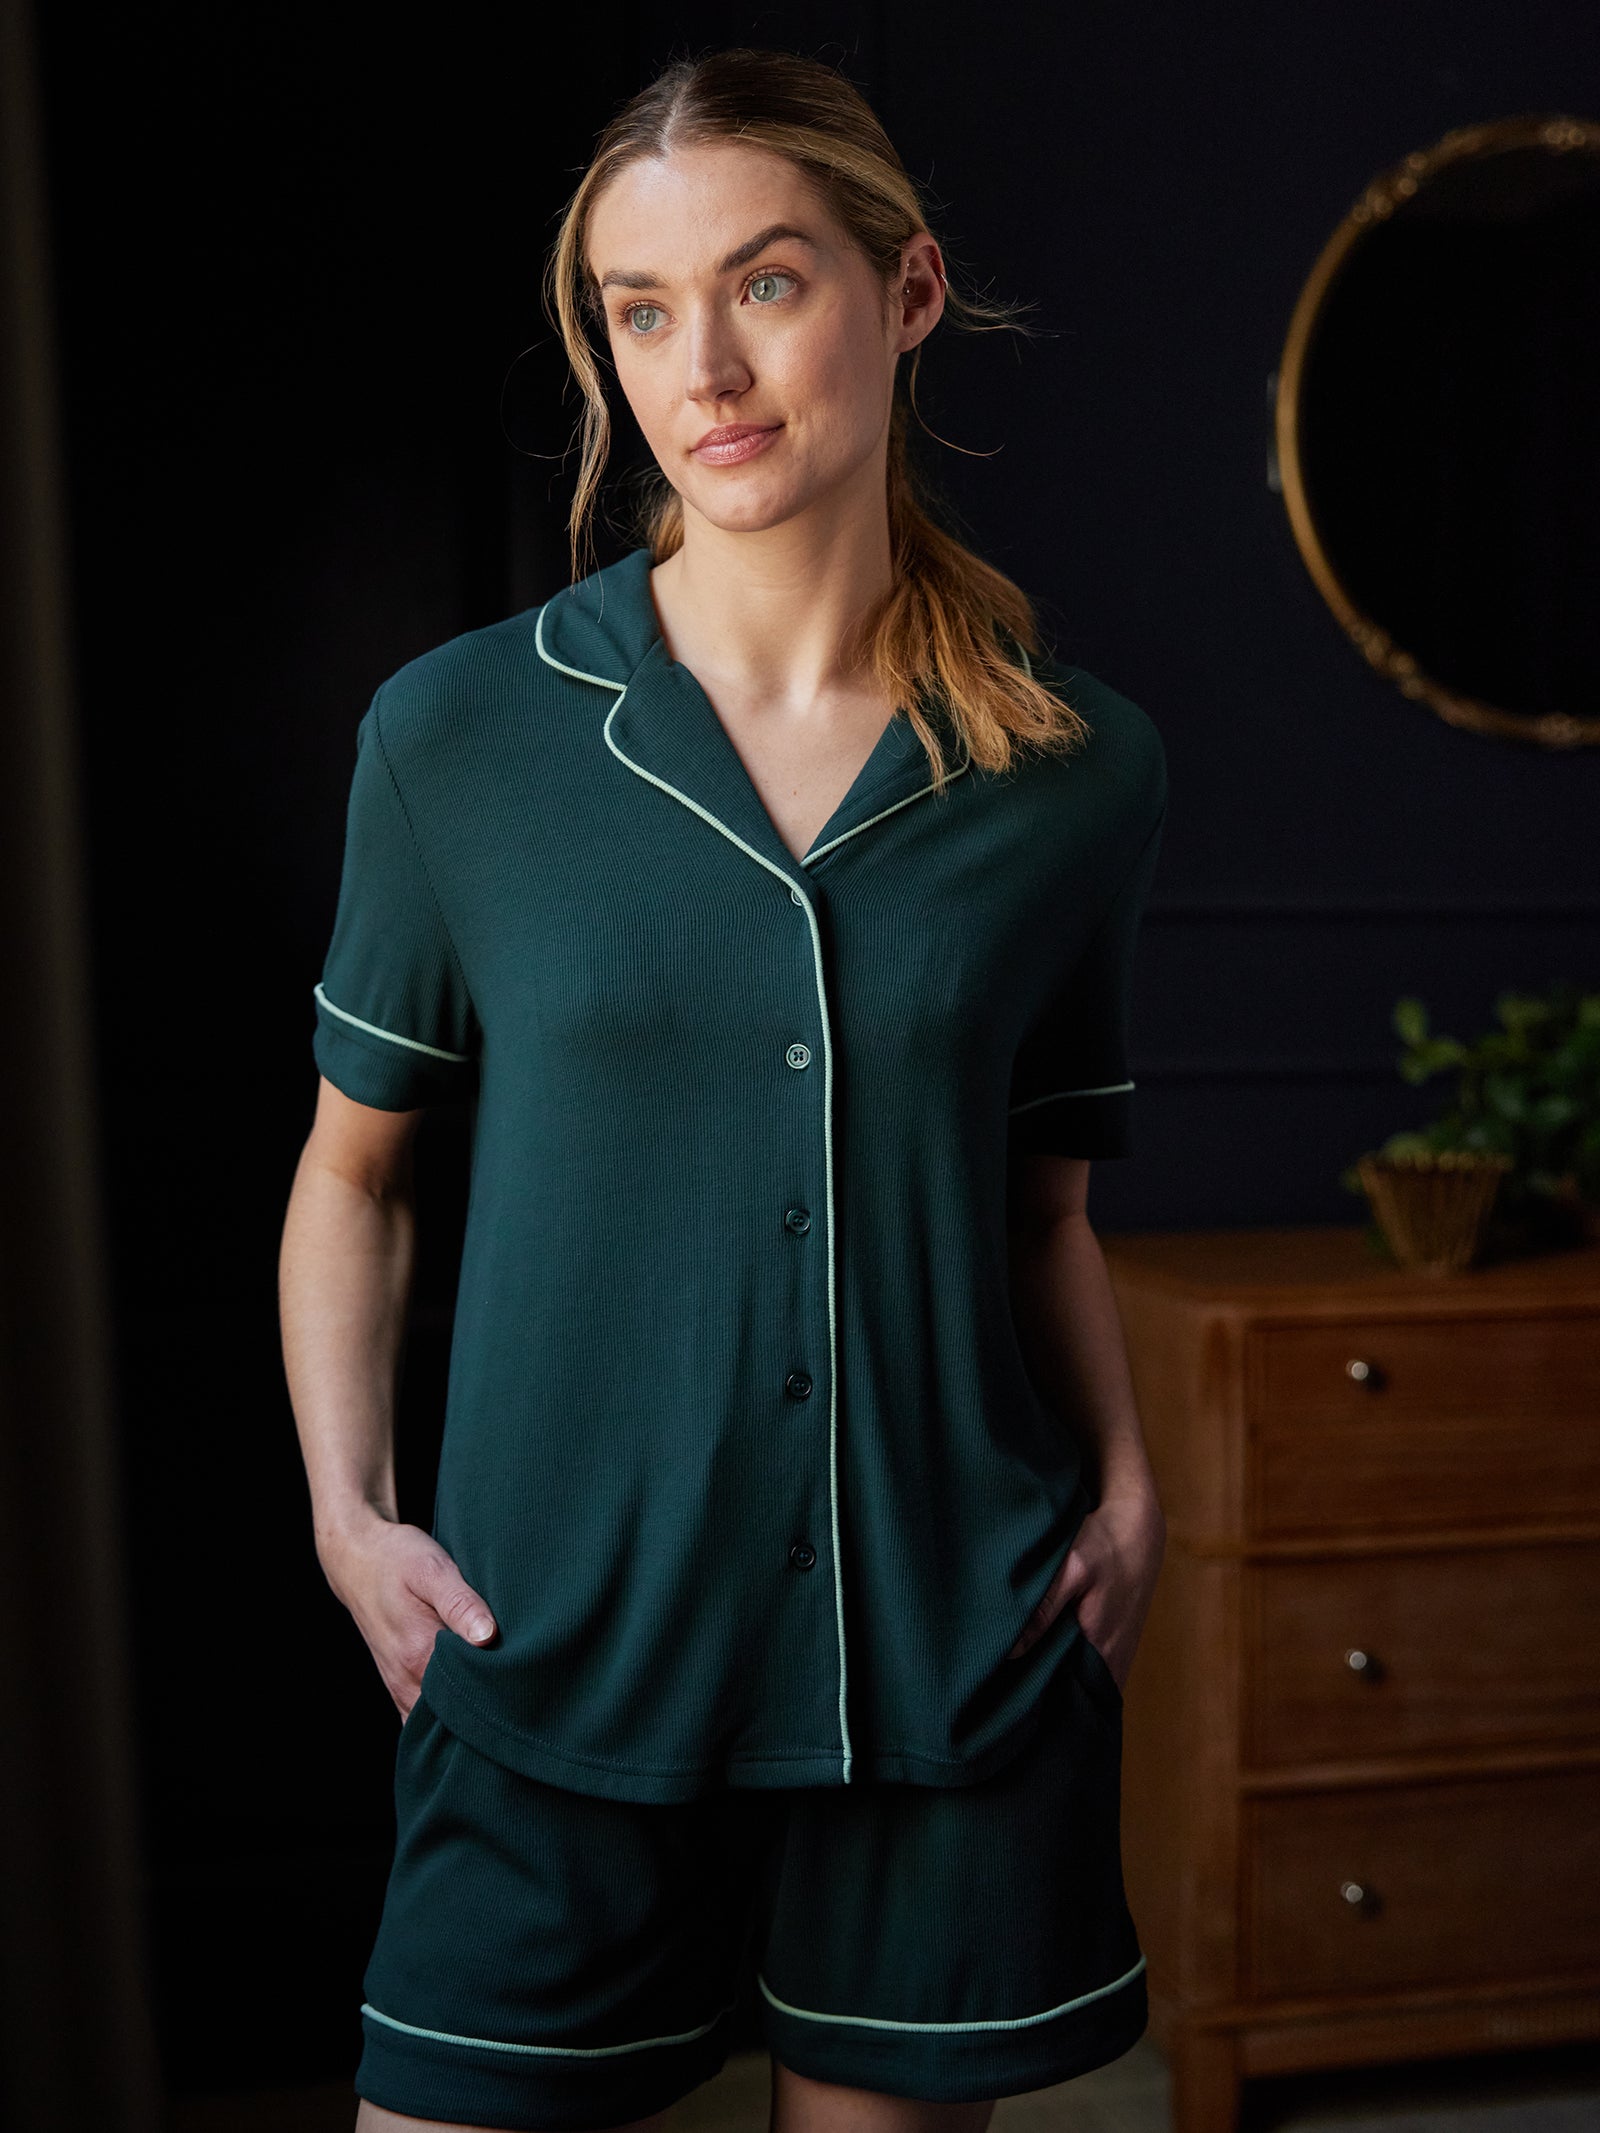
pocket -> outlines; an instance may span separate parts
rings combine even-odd
[[[1080,1624],[1074,1644],[1078,1657],[1079,1674],[1087,1689],[1110,1709],[1120,1715],[1123,1704],[1123,1693],[1106,1659],[1088,1637]]]
[[[433,1668],[442,1636],[454,1634],[446,1625],[441,1624],[438,1631],[419,1680],[418,1693],[409,1711],[402,1716],[400,1732],[405,1733],[411,1726],[412,1722],[424,1700],[429,1673]]]

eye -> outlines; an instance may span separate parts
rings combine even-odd
[[[766,270],[753,275],[746,284],[746,291],[757,305],[768,306],[780,302],[798,285],[798,277],[780,270]],[[654,338],[664,314],[663,307],[650,303],[636,303],[625,307],[621,314],[622,322],[631,338]]]
[[[796,277],[776,270],[757,273],[746,287],[757,304],[767,304],[781,300],[781,293],[761,295],[762,290],[773,291],[775,284],[788,283],[792,288],[796,283]]]

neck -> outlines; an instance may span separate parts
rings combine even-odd
[[[879,467],[873,507],[814,511],[760,532],[730,531],[712,524],[685,504],[684,541],[679,550],[649,576],[668,657],[689,666],[706,684],[725,683],[749,701],[802,709],[861,683],[841,666],[840,649],[851,626],[893,582],[887,508]]]

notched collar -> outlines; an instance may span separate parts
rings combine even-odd
[[[643,547],[554,596],[538,618],[537,645],[547,664],[612,692],[602,729],[605,745],[629,770],[658,786],[792,883],[838,845],[933,790],[928,757],[908,719],[898,714],[888,722],[862,769],[802,860],[797,859],[778,834],[719,716],[691,670],[667,657],[649,588],[650,551]],[[950,722],[930,712],[951,762],[951,779],[965,773],[970,761]]]
[[[659,635],[648,579],[651,566],[650,551],[642,546],[615,563],[557,592],[542,608],[535,628],[540,656],[560,670],[620,691]]]

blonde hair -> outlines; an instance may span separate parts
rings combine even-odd
[[[713,140],[733,139],[777,153],[797,167],[888,287],[908,238],[929,228],[920,195],[874,112],[854,85],[825,62],[781,51],[735,47],[672,62],[611,119],[564,214],[545,272],[545,302],[583,396],[580,468],[569,520],[573,580],[577,581],[610,445],[610,417],[591,331],[605,335],[604,309],[586,251],[588,218],[604,187],[635,162]],[[907,451],[920,343],[894,395],[887,452],[887,500],[893,580],[856,626],[847,653],[906,714],[929,756],[936,785],[947,779],[943,751],[919,704],[927,695],[942,702],[973,763],[995,772],[1010,768],[1015,748],[1076,747],[1089,731],[1080,713],[1033,678],[1032,662],[1043,650],[1032,605],[1021,589],[946,531]],[[683,542],[682,500],[658,469],[646,477],[637,531],[659,564]],[[946,309],[968,330],[1018,329],[1016,308],[957,293],[946,284]],[[1002,632],[1024,650],[1022,665],[1005,649]]]

